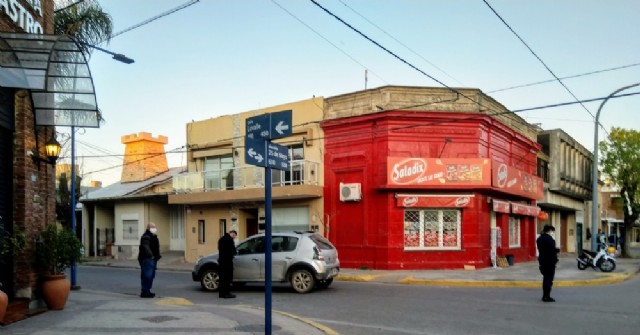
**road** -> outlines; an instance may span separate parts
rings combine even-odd
[[[640,279],[636,277],[621,284],[603,286],[556,288],[551,294],[558,301],[554,303],[541,303],[541,289],[511,288],[478,288],[417,286],[335,281],[330,288],[302,295],[293,292],[286,284],[274,284],[272,299],[273,309],[286,312],[321,323],[343,334],[532,334],[597,334],[634,335],[639,333],[640,325]],[[264,288],[257,285],[250,285],[235,291],[239,298],[226,300],[218,299],[217,294],[202,291],[198,283],[192,281],[190,273],[162,271],[157,274],[153,290],[161,297],[181,297],[196,303],[241,304],[245,305],[264,306]],[[133,295],[139,294],[139,270],[82,266],[78,269],[78,284],[84,289],[98,290]]]

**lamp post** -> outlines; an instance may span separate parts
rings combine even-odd
[[[620,92],[633,87],[640,86],[640,83],[633,84],[623,87],[613,92],[603,100],[599,107],[595,117],[594,138],[594,148],[592,174],[592,214],[591,212],[592,226],[591,250],[596,252],[597,246],[597,239],[599,238],[596,234],[598,230],[598,196],[597,192],[598,178],[598,141],[599,117],[603,107],[608,100]]]
[[[76,234],[76,185],[75,162],[75,126],[71,125],[71,130],[71,201],[71,228],[73,233]],[[104,52],[113,56],[113,59],[127,64],[135,63],[133,59],[129,58],[124,55],[115,53],[99,47],[80,41],[76,41],[78,44]],[[75,259],[72,262],[70,269],[71,279],[71,289],[77,289],[81,288],[77,284],[77,265]]]

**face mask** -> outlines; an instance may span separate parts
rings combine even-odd
[[[555,233],[550,233],[550,236],[555,239]]]
[[[150,232],[155,235],[157,234],[157,228],[150,228]]]

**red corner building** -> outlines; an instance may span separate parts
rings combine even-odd
[[[540,147],[536,142],[536,128],[477,89],[459,89],[387,86],[328,98],[325,102],[325,116],[322,124],[325,140],[325,204],[324,231],[339,249],[342,266],[352,268],[391,269],[452,269],[466,266],[487,267],[496,263],[496,257],[510,255],[516,262],[535,260],[536,218],[540,211],[535,202],[543,198],[543,182],[536,174],[536,157]]]

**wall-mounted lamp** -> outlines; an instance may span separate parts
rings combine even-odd
[[[37,148],[32,151],[28,152],[28,154],[33,160],[33,161],[37,163],[44,162],[48,164],[55,165],[58,158],[61,150],[61,146],[55,137],[55,132],[50,139],[45,143],[45,148],[46,158],[41,157],[39,156]]]

